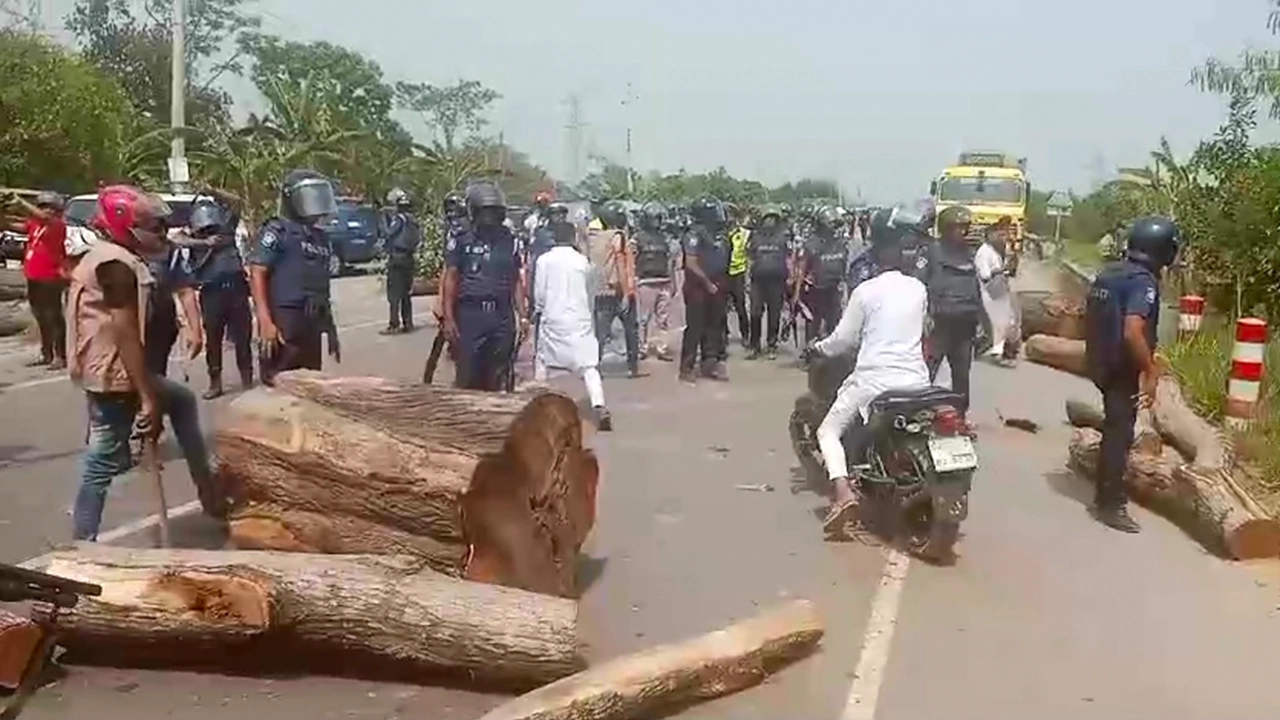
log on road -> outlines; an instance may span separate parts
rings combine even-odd
[[[1087,366],[1085,356],[1085,341],[1042,334],[1030,336],[1024,343],[1025,356],[1030,361],[1074,374],[1083,377],[1087,377]]]
[[[812,652],[824,633],[823,624],[811,602],[796,601],[723,629],[694,639],[618,658],[534,691],[498,707],[483,716],[480,720],[632,720],[655,717],[757,685],[783,666]]]
[[[1135,422],[1133,450],[1150,455],[1158,455],[1162,452],[1163,442],[1154,426],[1153,413],[1148,409],[1140,409]],[[1102,406],[1082,400],[1071,398],[1065,404],[1068,421],[1072,426],[1091,428],[1102,432],[1104,423],[1104,411]]]
[[[1023,291],[1017,293],[1018,308],[1021,314],[1022,336],[1024,340],[1035,335],[1047,335],[1078,340],[1083,340],[1085,336],[1084,317],[1085,307],[1084,299],[1076,295],[1063,293],[1036,291]]]
[[[403,383],[377,378],[340,378],[304,371],[280,375],[276,390],[256,389],[233,402],[216,435],[220,477],[233,500],[232,539],[238,547],[315,552],[411,553],[426,558],[434,568],[451,575],[563,596],[574,596],[577,555],[594,522],[598,466],[593,452],[582,447],[582,425],[575,402],[559,394],[501,395]]]
[[[102,596],[85,599],[59,617],[60,641],[73,661],[119,666],[180,667],[248,672],[310,671],[428,683],[463,681],[484,686],[527,689],[567,676],[583,668],[575,601],[451,578],[428,569],[421,559],[408,556],[349,556],[241,551],[153,550],[84,545],[41,557],[38,570],[103,586]]]

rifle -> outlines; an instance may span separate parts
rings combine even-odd
[[[47,607],[35,609],[30,620],[11,616],[18,624],[10,623],[4,634],[0,635],[0,657],[10,660],[0,666],[0,684],[17,688],[0,709],[0,720],[11,720],[17,717],[33,693],[46,678],[46,669],[52,661],[57,645],[56,623],[59,611],[75,607],[81,596],[101,596],[102,587],[11,565],[0,563],[0,602],[34,602]]]

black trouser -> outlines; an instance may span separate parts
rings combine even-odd
[[[723,358],[725,337],[723,331],[726,312],[726,278],[712,279],[718,289],[718,293],[711,294],[698,278],[687,277],[684,287],[686,310],[686,326],[682,339],[680,367],[682,372],[694,372],[699,350],[705,367]]]
[[[202,317],[206,338],[206,359],[209,376],[213,380],[219,380],[222,374],[224,336],[229,335],[233,343],[237,366],[242,380],[248,382],[253,378],[252,322],[248,284],[241,273],[233,276],[207,283],[201,287],[200,293]]]
[[[513,311],[509,302],[468,298],[459,300],[455,312],[458,334],[455,359],[456,365],[455,386],[459,388],[494,392],[503,390],[507,387],[510,374],[514,372],[513,359],[516,337],[516,330]]]
[[[271,313],[272,319],[279,331],[281,343],[272,355],[263,355],[259,358],[262,381],[270,385],[277,374],[290,370],[300,369],[321,370],[323,363],[323,336],[330,322],[327,309],[294,307],[273,307]]]
[[[728,306],[732,305],[737,316],[739,333],[742,341],[747,342],[750,336],[750,316],[746,294],[746,272],[727,276],[726,297],[726,307],[725,320],[723,325],[725,340],[724,345],[727,349],[729,328],[728,323]],[[721,360],[726,359],[722,355]]]
[[[804,293],[804,301],[811,313],[813,319],[806,321],[806,335],[809,342],[829,335],[833,332],[841,314],[841,296],[839,284],[828,287],[810,287]]]
[[[407,330],[413,328],[412,289],[414,270],[412,258],[397,258],[389,259],[386,270],[386,288],[389,307],[389,328],[396,329],[402,327]]]
[[[634,296],[624,301],[621,295],[602,295],[596,297],[594,312],[595,331],[602,360],[605,347],[612,334],[612,326],[615,318],[620,318],[623,325],[628,368],[634,371],[639,368],[639,333],[636,300]]]
[[[1135,373],[1118,373],[1111,381],[1097,385],[1103,396],[1104,418],[1096,484],[1096,505],[1103,509],[1113,509],[1124,505],[1127,500],[1127,495],[1123,480],[1128,454],[1134,439],[1134,428],[1137,412],[1137,397],[1139,390],[1139,376]]]
[[[768,313],[767,328],[767,347],[771,350],[777,349],[781,311],[785,300],[786,282],[783,276],[758,275],[751,278],[751,309],[749,343],[751,348],[757,351],[761,350],[761,330],[763,314]]]
[[[180,332],[177,315],[177,305],[172,292],[165,290],[157,290],[153,295],[144,338],[144,353],[147,369],[157,376],[166,377],[170,356],[179,336]]]
[[[63,298],[67,283],[61,280],[27,280],[28,301],[39,331],[41,343],[41,358],[45,360],[66,362],[66,331]]]
[[[946,316],[942,315],[933,317],[933,330],[929,337],[928,367],[931,383],[935,380],[943,359],[947,361],[950,368],[953,391],[963,397],[961,412],[966,412],[970,403],[970,374],[973,358],[975,337],[979,321],[977,315]]]

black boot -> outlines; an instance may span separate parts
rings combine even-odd
[[[209,387],[201,397],[206,400],[212,400],[220,397],[224,395],[224,390],[220,373],[210,373],[209,382]]]
[[[254,374],[251,367],[246,369],[244,368],[240,369],[241,386],[242,390],[250,390],[254,385]]]
[[[1104,525],[1118,531],[1130,534],[1135,534],[1141,532],[1141,527],[1135,519],[1130,516],[1125,505],[1111,505],[1095,505],[1092,510],[1094,517]]]

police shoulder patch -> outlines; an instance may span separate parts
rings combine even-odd
[[[278,242],[278,236],[272,229],[265,229],[260,236],[259,243],[262,248],[269,249],[273,248]]]
[[[928,258],[922,256],[917,257],[915,265],[917,269],[924,269],[928,263]]]
[[[1155,286],[1149,286],[1145,292],[1145,296],[1146,302],[1150,304],[1155,304],[1157,292]]]
[[[450,252],[455,251],[457,244],[456,236],[452,233],[450,233],[447,240],[446,246],[446,250]]]

